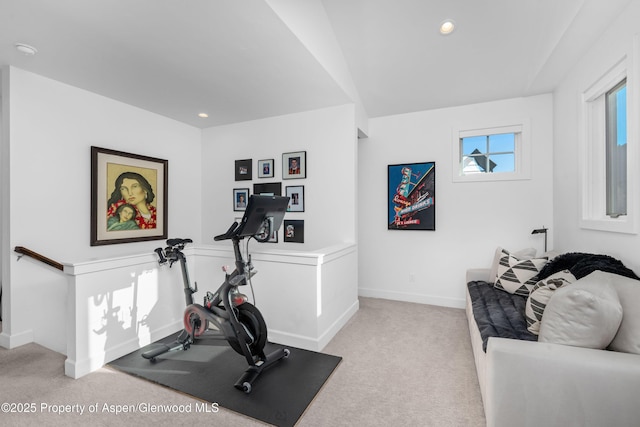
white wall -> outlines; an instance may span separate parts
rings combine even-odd
[[[96,146],[169,160],[169,192],[168,232],[170,236],[200,237],[201,231],[201,175],[199,159],[200,154],[201,130],[86,91],[15,68],[3,70],[3,80],[10,82],[3,89],[3,96],[8,98],[9,111],[4,111],[4,125],[9,136],[3,140],[2,153],[10,156],[10,183],[3,187],[2,201],[9,204],[9,218],[2,218],[10,235],[4,238],[2,251],[5,259],[4,282],[10,284],[10,301],[3,306],[7,309],[0,345],[13,346],[32,341],[55,347],[49,336],[63,333],[66,298],[66,278],[56,270],[39,263],[25,259],[16,264],[15,246],[24,246],[59,262],[70,263],[140,253],[150,253],[162,243],[156,241],[91,247],[89,243],[90,223],[90,146]],[[41,304],[49,305],[56,314],[52,316],[42,314],[38,309]],[[64,348],[52,348],[63,353]]]
[[[580,114],[581,94],[628,52],[635,56],[634,65],[637,68],[640,63],[640,52],[637,45],[633,46],[633,38],[638,35],[640,16],[640,2],[630,2],[628,7],[610,28],[573,68],[554,92],[554,136],[555,142],[553,155],[554,163],[554,226],[557,249],[564,251],[576,251],[608,254],[621,260],[638,274],[640,270],[640,258],[636,255],[640,249],[640,237],[636,234],[627,234],[581,229],[578,224],[580,216],[580,192],[578,155],[580,147]],[[629,85],[638,85],[636,69],[635,74],[628,80]],[[638,164],[640,159],[634,159],[634,164]],[[632,139],[631,144],[640,144]],[[637,116],[630,119],[637,121]]]
[[[252,244],[252,262],[258,274],[251,279],[252,285],[239,288],[259,309],[267,325],[270,342],[293,346],[313,351],[321,351],[359,308],[357,292],[357,246],[351,242],[312,252],[264,250],[269,246]],[[201,280],[210,271],[210,281],[198,283],[199,292],[193,295],[196,302],[201,302],[205,287],[210,283],[218,284],[222,282],[221,264],[233,265],[233,254],[231,246],[203,245],[195,248],[195,263]]]
[[[253,195],[253,183],[281,182],[283,196],[286,186],[304,185],[305,212],[288,212],[284,219],[301,219],[305,221],[305,243],[284,243],[281,229],[278,244],[264,243],[276,249],[297,250],[314,250],[342,242],[355,242],[356,225],[356,199],[352,196],[356,193],[357,135],[353,105],[341,106],[206,129],[203,133],[202,163],[203,243],[213,243],[213,237],[224,232],[236,217],[241,217],[243,212],[233,212],[233,188],[248,188]],[[282,153],[306,151],[307,163],[307,179],[282,180]],[[235,181],[234,162],[240,159],[253,159],[253,181]],[[257,178],[256,166],[259,159],[274,159],[274,178]]]
[[[359,295],[460,307],[464,306],[465,269],[475,267],[489,267],[497,245],[513,250],[531,246],[543,251],[543,237],[530,235],[532,229],[552,225],[552,99],[551,95],[536,96],[373,119],[369,123],[369,138],[359,143],[359,190],[357,198],[359,205]],[[493,182],[452,183],[452,128],[467,123],[491,123],[511,119],[529,119],[531,128],[532,176],[530,180]],[[436,231],[409,231],[387,230],[387,164],[436,161]]]

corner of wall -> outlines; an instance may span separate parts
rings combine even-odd
[[[9,128],[9,117],[10,111],[9,107],[10,91],[9,83],[10,75],[10,70],[8,66],[0,68],[0,188],[0,290],[4,297],[0,299],[0,311],[3,321],[3,330],[7,331],[11,329],[10,308],[8,303],[11,293],[9,287],[9,254],[10,252],[8,248],[10,239],[9,230],[9,158],[10,153]],[[10,343],[8,339],[6,341],[2,339],[3,333],[0,337],[0,346],[9,348]]]

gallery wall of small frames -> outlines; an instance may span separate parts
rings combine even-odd
[[[240,212],[246,210],[247,203],[251,194],[262,195],[284,195],[290,198],[287,212],[293,212],[298,213],[305,212],[305,196],[304,185],[285,185],[283,194],[283,182],[254,182],[251,189],[249,185],[233,188],[233,211]],[[306,151],[282,153],[281,174],[281,181],[287,180],[306,179],[307,175],[307,156]],[[282,227],[283,231],[283,242],[304,243],[304,219],[285,219]],[[235,160],[235,181],[253,181],[254,176],[253,159]],[[255,174],[258,179],[276,179],[275,159],[261,159],[256,162]],[[278,231],[272,233],[268,243],[278,243]],[[236,217],[236,221],[240,221],[242,217]]]

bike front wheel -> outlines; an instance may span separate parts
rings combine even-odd
[[[250,351],[253,356],[261,354],[267,341],[267,329],[266,324],[259,310],[253,305],[250,303],[246,302],[236,307],[238,320],[248,331],[254,338],[253,342],[249,346]],[[244,355],[239,342],[234,340],[229,340],[230,346],[239,354]]]

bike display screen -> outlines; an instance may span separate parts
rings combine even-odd
[[[289,201],[289,197],[281,196],[251,195],[249,199],[245,213],[240,224],[236,235],[241,237],[252,236],[259,232],[265,219],[269,218],[272,219],[272,231],[278,230],[281,226]]]

